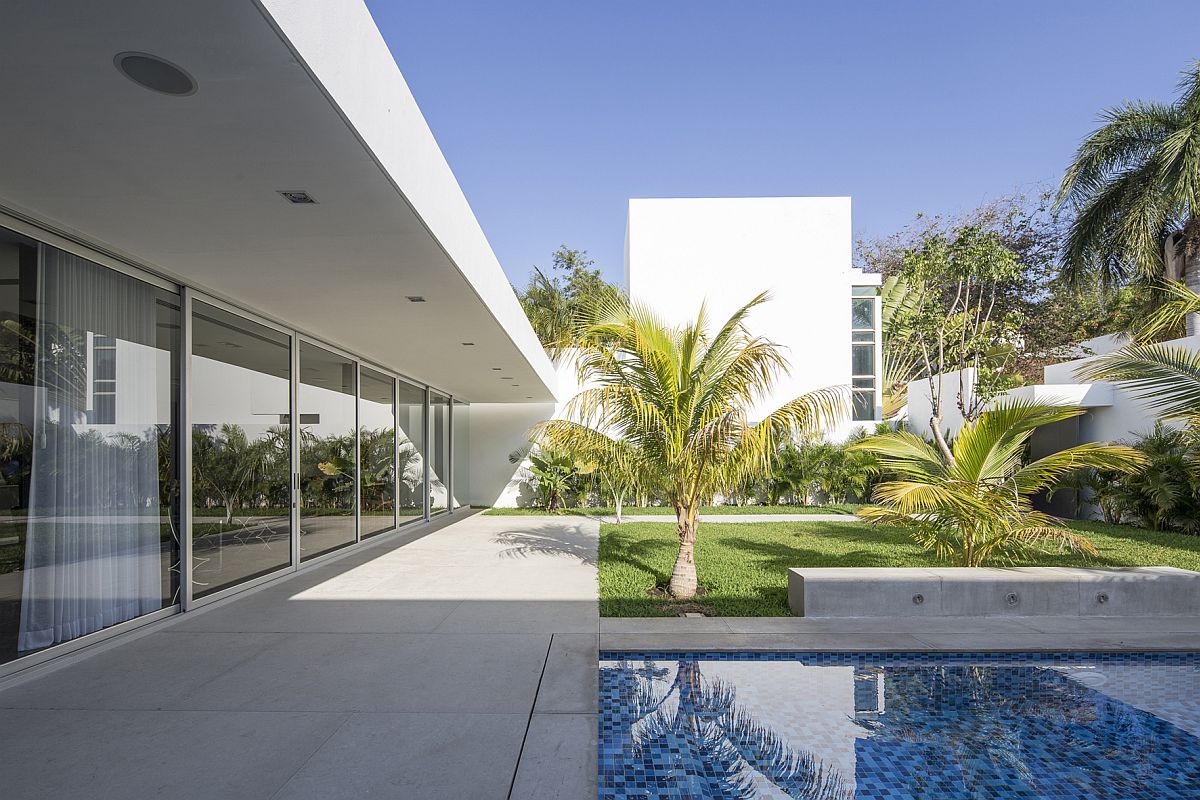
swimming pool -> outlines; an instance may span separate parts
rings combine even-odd
[[[1035,654],[823,653],[600,653],[599,796],[604,799],[805,798],[832,800],[1099,798],[1130,800],[1200,797],[1200,653],[1039,653]]]

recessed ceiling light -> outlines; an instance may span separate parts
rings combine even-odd
[[[159,93],[176,96],[187,96],[195,93],[197,89],[196,81],[181,68],[159,57],[139,52],[121,52],[114,57],[114,64],[121,73],[132,81],[143,87]]]
[[[427,302],[423,296],[407,296],[407,300],[414,303],[422,303]]]
[[[277,193],[293,204],[316,204],[317,202],[310,194],[302,190],[281,190]]]

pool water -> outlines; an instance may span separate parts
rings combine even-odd
[[[600,661],[599,797],[604,799],[801,798],[836,800],[1091,798],[1130,800],[1200,797],[1200,653],[1116,654],[1057,653],[1017,654],[650,653],[603,652]]]

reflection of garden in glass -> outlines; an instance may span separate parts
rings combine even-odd
[[[1008,654],[1004,655],[772,653],[604,653],[600,667],[600,798],[855,798],[879,800],[1057,797],[1141,799],[1193,796],[1200,779],[1200,656],[1193,654]]]
[[[394,380],[363,366],[360,377],[359,427],[361,532],[363,538],[388,530],[395,526],[395,464],[396,446],[394,420]]]
[[[192,542],[194,595],[200,597],[291,564],[290,396],[291,342],[289,335],[196,300],[193,304],[192,407]]]
[[[301,340],[300,348],[299,420],[300,424],[300,539],[301,561],[354,543],[356,539],[355,521],[356,447],[356,362]]]

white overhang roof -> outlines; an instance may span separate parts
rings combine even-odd
[[[16,0],[0,5],[0,99],[1,207],[164,275],[244,306],[470,401],[552,400],[555,375],[453,175],[365,6],[358,0],[209,0],[192,4],[127,0]],[[166,96],[138,86],[115,69],[113,58],[126,51],[147,52],[180,66],[196,79],[198,90],[191,96]],[[318,201],[315,205],[292,205],[276,192],[303,189]]]

